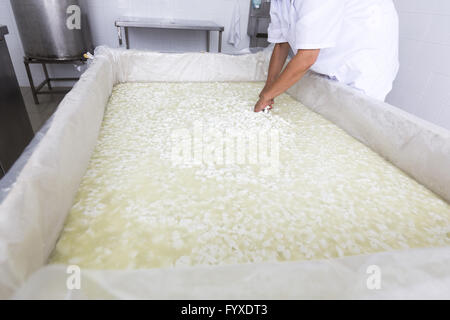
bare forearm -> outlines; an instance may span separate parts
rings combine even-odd
[[[287,90],[294,84],[302,78],[309,69],[315,62],[319,54],[319,50],[300,50],[297,54],[289,63],[283,72],[264,90],[263,94],[265,99],[273,99]],[[275,65],[274,68],[275,71]]]
[[[278,77],[286,61],[289,51],[289,43],[279,43],[275,45],[270,61],[270,62],[266,84],[266,87],[272,84]]]

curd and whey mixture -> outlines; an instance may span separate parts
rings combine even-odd
[[[286,94],[276,99],[275,109],[269,114],[254,113],[253,108],[263,83],[126,83],[115,86],[107,107],[97,146],[50,262],[72,264],[95,269],[155,268],[172,266],[211,265],[329,258],[407,248],[450,245],[450,206],[438,197],[339,128],[308,109]],[[222,142],[227,140],[230,129],[248,136],[236,151],[245,153],[246,161],[220,161]],[[264,144],[258,146],[257,158],[252,158],[255,136],[268,131],[267,152],[262,152]],[[192,150],[193,158],[175,162],[177,137],[183,141],[184,152]],[[197,157],[213,153],[215,161]],[[269,155],[279,155],[265,162],[262,154]],[[277,162],[277,170],[263,173]],[[199,147],[198,131],[204,141]]]

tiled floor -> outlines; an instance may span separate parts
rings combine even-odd
[[[36,105],[34,102],[30,87],[21,87],[21,91],[23,96],[32,127],[35,133],[40,129],[56,110],[59,104],[62,100],[64,98],[64,94],[57,93],[49,95],[40,95],[38,96],[40,104]]]

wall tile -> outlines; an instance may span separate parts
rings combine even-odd
[[[387,98],[388,102],[422,118],[446,128],[450,129],[450,4],[449,0],[394,0],[400,19],[400,70],[392,91]]]

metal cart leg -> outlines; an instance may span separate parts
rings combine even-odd
[[[127,50],[130,49],[129,36],[128,27],[124,27],[125,34],[126,48]]]
[[[219,31],[219,36],[218,51],[219,53],[222,52],[222,31]]]
[[[48,72],[47,67],[45,63],[42,64],[42,65],[45,76],[45,78],[47,85],[49,89],[49,90],[53,90],[52,89],[50,78]]]
[[[37,95],[35,86],[33,80],[29,64],[27,60],[25,58],[24,62],[30,86],[35,104],[39,104],[39,101]]]
[[[210,52],[210,31],[206,31],[206,51],[209,52]]]
[[[117,31],[119,43],[119,46],[122,46],[123,42],[122,38],[122,34],[121,27],[117,27]]]

